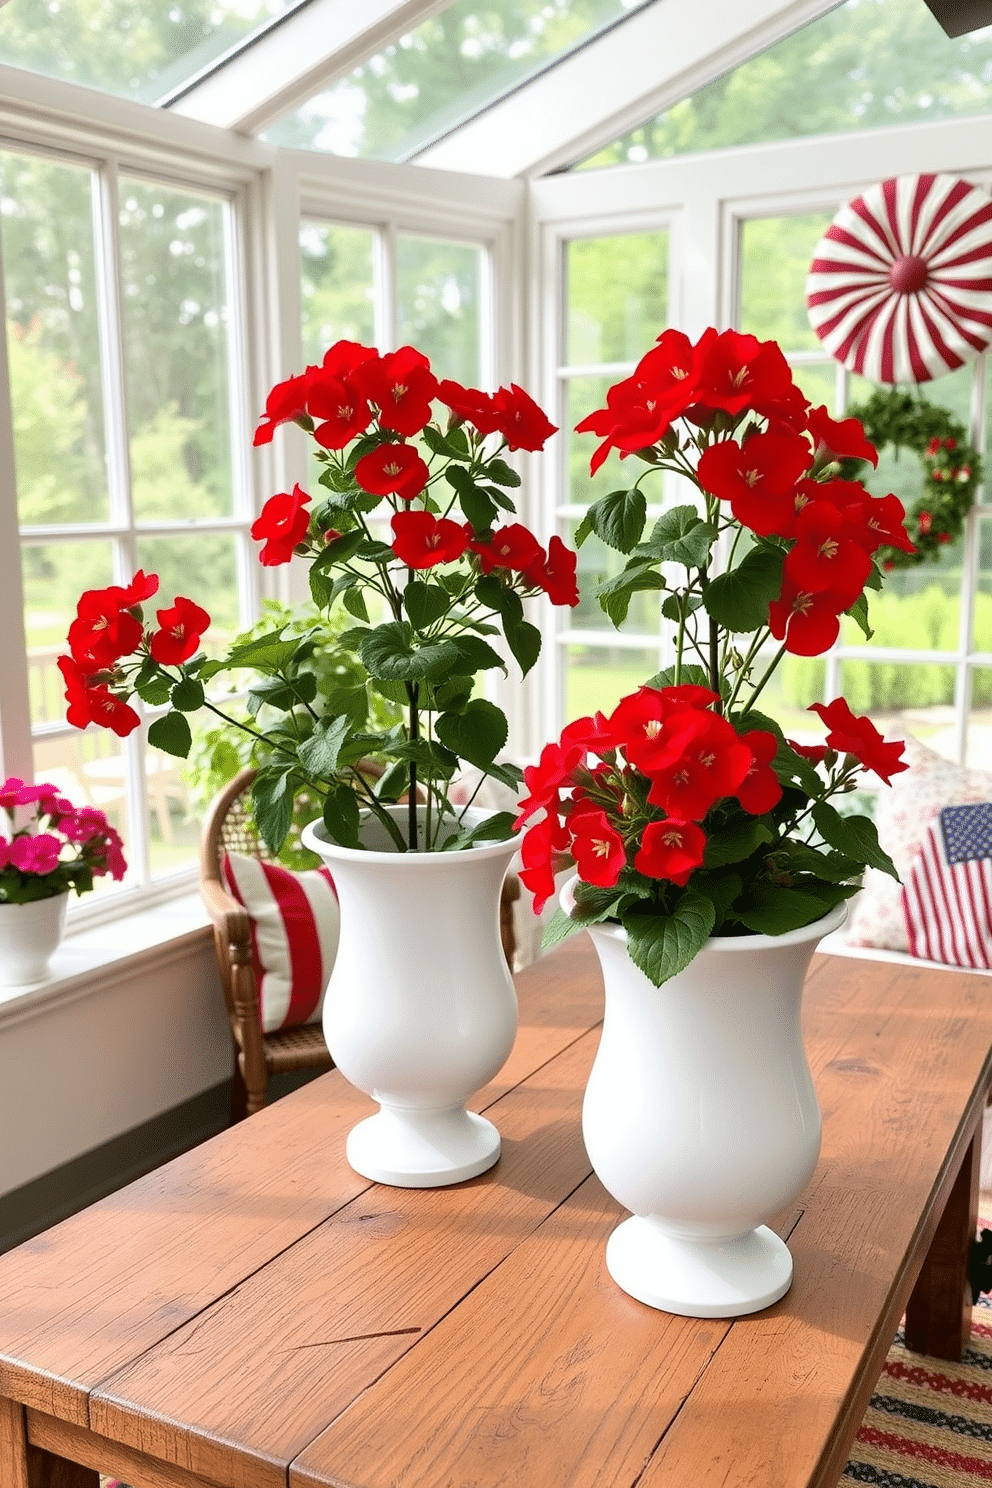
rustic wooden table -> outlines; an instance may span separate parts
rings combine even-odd
[[[824,1114],[823,1155],[809,1188],[777,1227],[791,1238],[796,1277],[791,1293],[765,1312],[733,1322],[691,1320],[656,1312],[622,1294],[604,1270],[604,1242],[619,1213],[590,1172],[579,1130],[581,1095],[596,1045],[602,986],[588,938],[582,935],[520,976],[521,1032],[508,1065],[479,1099],[503,1132],[504,1156],[492,1172],[453,1189],[418,1192],[371,1186],[344,1163],[344,1134],[369,1106],[335,1071],[0,1259],[0,1485],[4,1488],[96,1488],[98,1468],[142,1488],[308,1488],[329,1484],[363,1488],[562,1488],[834,1486],[904,1307],[915,1346],[952,1355],[967,1335],[964,1265],[974,1220],[980,1122],[990,1077],[992,979],[837,957],[817,957],[806,988],[806,1037]]]

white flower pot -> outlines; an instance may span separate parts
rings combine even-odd
[[[515,839],[457,852],[398,852],[380,823],[370,817],[361,831],[371,850],[343,848],[328,840],[322,821],[309,824],[302,833],[304,844],[321,856],[333,876],[340,904],[340,940],[323,1007],[323,1033],[335,1063],[349,1081],[377,1101],[382,1109],[350,1131],[345,1152],[353,1169],[376,1181],[403,1187],[439,1187],[467,1179],[489,1169],[500,1156],[500,1135],[491,1122],[465,1109],[466,1098],[496,1075],[511,1051],[517,1027],[517,999],[499,936],[500,888],[517,846]],[[465,816],[472,826],[490,813],[472,808]],[[389,808],[395,819],[405,824],[407,806]]]
[[[61,942],[63,936],[69,893],[65,892],[24,904],[0,902],[0,986],[18,986],[40,981],[46,975],[51,958]]]
[[[846,905],[840,905],[815,923],[781,936],[712,937],[684,971],[658,988],[629,960],[623,928],[604,924],[590,929],[606,984],[602,1039],[583,1101],[583,1133],[591,1165],[608,1191],[633,1214],[610,1235],[605,1256],[611,1276],[626,1292],[650,1306],[692,1317],[735,1317],[761,1309],[784,1295],[792,1282],[792,1257],[785,1243],[764,1223],[799,1195],[814,1171],[820,1149],[820,1112],[805,1053],[801,1025],[802,987],[817,941],[844,922]]]

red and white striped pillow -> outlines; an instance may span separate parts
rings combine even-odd
[[[266,1033],[320,1020],[324,992],[333,966],[339,936],[339,912],[332,877],[326,868],[297,872],[241,854],[228,853],[223,862],[224,877],[231,894],[247,910],[251,923],[252,961],[259,993],[262,1030]]]

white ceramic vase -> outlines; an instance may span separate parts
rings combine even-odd
[[[452,852],[398,852],[384,827],[370,814],[361,829],[369,850],[342,848],[329,840],[321,821],[309,824],[302,833],[304,844],[321,856],[333,876],[340,906],[340,940],[323,1007],[323,1034],[336,1065],[351,1083],[371,1096],[382,1108],[350,1131],[345,1152],[353,1169],[374,1181],[404,1187],[440,1187],[467,1179],[487,1170],[500,1156],[500,1136],[492,1122],[464,1108],[467,1097],[494,1077],[510,1054],[517,1028],[517,1001],[500,938],[499,911],[502,883],[517,846],[515,839]],[[471,826],[490,814],[473,808],[464,817]],[[405,825],[407,806],[389,808],[395,819]]]
[[[626,1292],[651,1306],[692,1317],[736,1317],[769,1306],[790,1288],[794,1266],[787,1245],[764,1223],[799,1195],[814,1171],[820,1149],[821,1119],[801,1032],[801,1003],[804,978],[818,941],[844,921],[846,906],[840,905],[815,923],[780,936],[712,937],[683,972],[656,988],[629,958],[623,928],[604,924],[590,930],[603,969],[605,1012],[601,1042],[583,1101],[583,1133],[591,1165],[608,1191],[633,1214],[610,1235],[605,1256],[610,1275]]]
[[[0,903],[0,986],[19,986],[39,981],[46,975],[51,958],[63,937],[69,893],[65,892],[24,904]]]

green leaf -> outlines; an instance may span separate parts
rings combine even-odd
[[[446,435],[435,426],[429,423],[421,432],[421,436],[432,453],[438,454],[458,460],[466,460],[469,456],[468,446],[463,436],[459,442],[452,437],[455,431],[451,431]]]
[[[242,668],[269,672],[283,667],[295,656],[300,637],[282,640],[282,626],[276,631],[232,647],[226,661],[226,669],[233,670]]]
[[[505,672],[506,668],[502,657],[484,640],[479,636],[462,634],[446,637],[445,644],[450,645],[457,654],[454,670],[460,675],[471,675],[482,670],[500,668]]]
[[[505,618],[515,621],[523,618],[523,603],[518,594],[503,583],[495,574],[482,575],[475,583],[475,596],[481,604]]]
[[[628,952],[632,960],[654,985],[659,986],[686,968],[701,948],[711,932],[715,919],[714,904],[706,897],[691,888],[684,892],[671,915],[629,911],[620,917],[627,934]]]
[[[537,661],[541,648],[541,632],[537,627],[525,620],[513,622],[504,616],[503,628],[507,644],[524,677]]]
[[[820,918],[826,912],[822,897],[790,888],[762,883],[752,886],[747,907],[735,909],[735,917],[756,934],[780,935],[804,926]]]
[[[691,505],[682,505],[665,513],[659,518],[646,542],[639,547],[635,556],[643,556],[659,562],[676,562],[688,568],[701,568],[705,566],[711,545],[716,536],[716,528],[703,521],[695,507]]]
[[[178,758],[187,758],[192,742],[192,737],[189,724],[181,712],[171,711],[150,723],[148,731],[148,741],[150,745]]]
[[[713,903],[715,915],[714,926],[711,934],[719,933],[728,911],[743,889],[743,880],[740,874],[733,872],[711,872],[704,869],[696,871],[693,877],[693,888]]]
[[[564,940],[569,936],[585,928],[584,924],[572,919],[562,908],[558,907],[545,927],[542,934],[541,945],[542,951],[547,951]]]
[[[333,775],[337,768],[340,749],[349,728],[348,717],[342,716],[327,720],[321,719],[311,736],[299,744],[297,753],[301,764],[310,776],[319,779],[325,779]]]
[[[514,815],[509,812],[498,812],[472,827],[467,828],[445,841],[445,850],[461,850],[472,847],[475,843],[498,842],[509,841],[514,835]]]
[[[469,701],[462,712],[440,714],[435,721],[435,732],[439,740],[456,755],[485,771],[506,744],[508,736],[508,724],[502,710],[488,700],[477,698]]]
[[[666,587],[664,579],[658,571],[643,560],[634,564],[630,564],[619,574],[605,581],[597,587],[595,594],[602,608],[617,628],[626,620],[631,599],[636,592],[659,591]]]
[[[710,688],[710,680],[707,672],[701,667],[695,664],[684,663],[681,669],[680,684],[688,684]],[[665,687],[676,685],[676,675],[675,666],[664,669],[646,681],[646,685],[659,690]]]
[[[364,594],[361,588],[352,585],[344,592],[343,601],[344,608],[357,619],[364,622],[368,622],[370,618],[366,603]]]
[[[140,697],[151,706],[161,706],[170,700],[173,686],[167,675],[152,675],[142,680],[140,673],[135,683],[135,689]]]
[[[869,612],[867,595],[863,592],[856,602],[845,613],[855,620],[866,639],[870,640],[875,633],[869,624],[868,617]]]
[[[403,594],[403,602],[411,623],[416,630],[425,630],[446,614],[451,603],[451,599],[444,589],[436,584],[422,580],[414,579],[407,584]]]
[[[453,465],[444,470],[445,478],[457,493],[463,512],[477,535],[490,531],[498,511],[497,505],[472,478],[468,471],[461,465]]]
[[[325,794],[323,804],[323,822],[329,834],[341,846],[356,848],[360,846],[359,837],[360,807],[356,793],[349,785],[342,783],[331,789]]]
[[[781,550],[765,547],[755,547],[749,551],[735,568],[712,579],[703,596],[703,602],[709,615],[725,628],[735,633],[753,632],[768,623],[769,603],[780,596],[785,555]]]
[[[517,791],[523,782],[523,772],[520,767],[510,762],[490,765],[486,771],[487,776]]]
[[[646,519],[646,498],[639,489],[614,491],[601,498],[590,507],[588,515],[594,531],[609,546],[625,554],[630,553],[642,535]]]
[[[506,487],[515,488],[521,485],[521,476],[499,457],[495,457],[488,462],[484,468],[486,476],[495,483]]]
[[[825,854],[806,844],[786,840],[775,850],[776,861],[782,860],[789,872],[812,874],[831,883],[840,883],[862,873],[862,864],[842,854],[832,850]]]
[[[457,668],[460,653],[452,641],[444,641],[420,645],[410,626],[405,622],[386,622],[367,634],[361,646],[361,659],[372,677],[388,680],[414,681],[443,676],[446,672]]]
[[[251,790],[254,817],[263,841],[272,853],[278,853],[290,830],[292,824],[294,801],[294,791],[292,783],[292,769],[273,768],[261,770],[252,785]]]
[[[672,593],[667,596],[661,605],[661,613],[663,617],[677,624],[681,622],[684,608],[686,615],[694,613],[702,604],[701,596],[694,594],[686,596],[681,593]]]
[[[203,705],[205,696],[202,682],[194,678],[184,677],[172,687],[171,696],[172,706],[182,712],[195,712]]]
[[[871,866],[888,874],[899,881],[898,874],[890,857],[880,846],[875,825],[869,818],[858,815],[842,816],[828,801],[817,801],[812,810],[813,821],[823,840],[831,847],[860,864]]]
[[[759,816],[733,821],[730,825],[712,833],[707,840],[704,861],[705,867],[709,869],[740,862],[748,858],[763,845],[771,841],[774,834],[765,821]]]
[[[589,510],[584,515],[575,529],[573,535],[573,541],[576,548],[581,547],[584,542],[593,532],[593,525]]]

